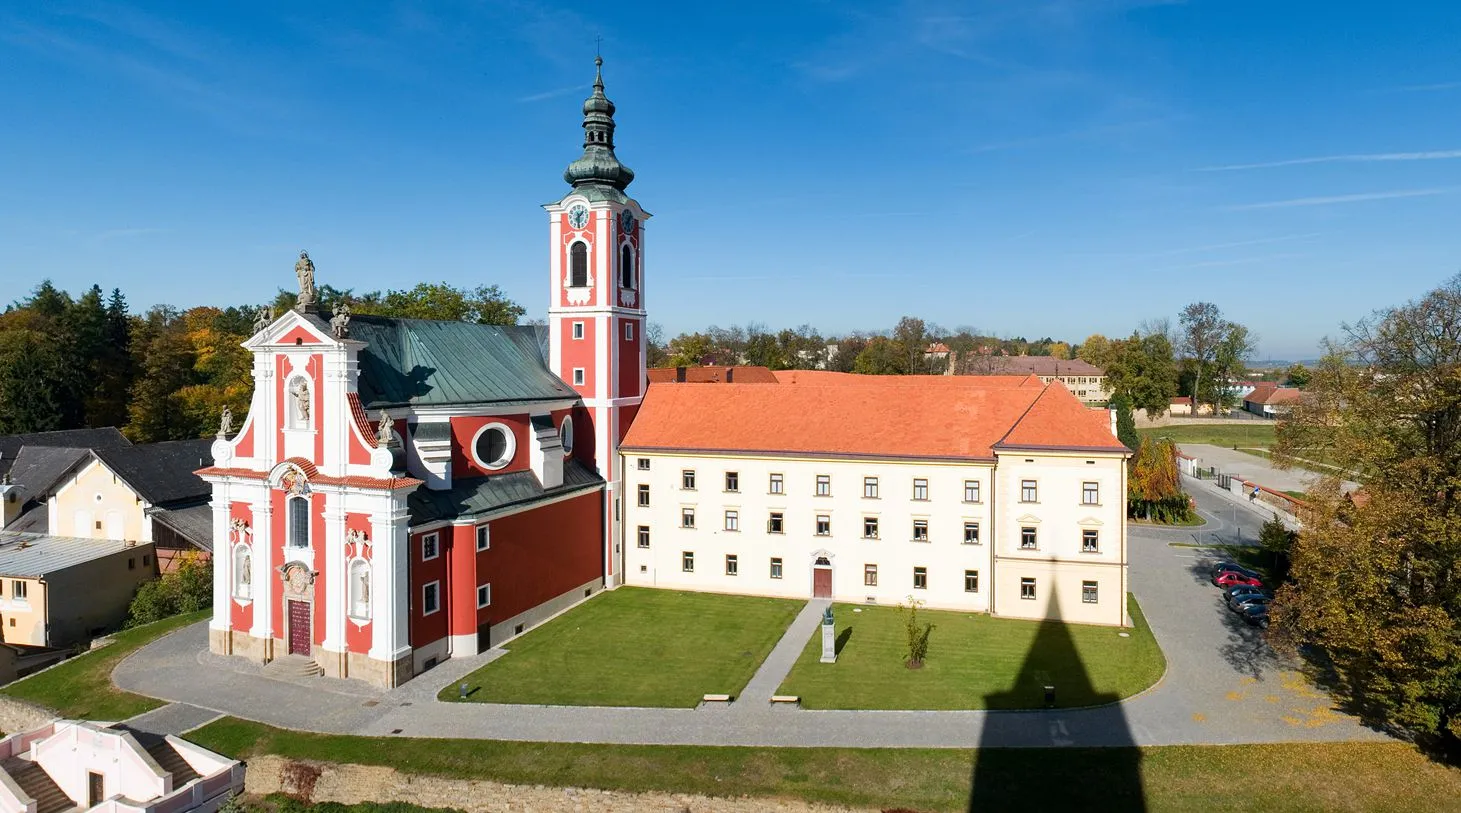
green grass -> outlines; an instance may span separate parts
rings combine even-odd
[[[405,773],[534,785],[584,787],[626,791],[783,798],[884,809],[902,807],[927,813],[961,813],[969,809],[973,776],[979,776],[974,795],[980,809],[1130,811],[1141,798],[1149,811],[1429,811],[1453,810],[1461,792],[1461,772],[1429,761],[1413,747],[1402,743],[1293,744],[1086,749],[989,749],[981,751],[946,749],[766,748],[562,744],[327,735],[292,732],[225,717],[187,735],[189,740],[238,759],[270,754],[291,758],[395,767]]]
[[[507,645],[509,653],[467,676],[469,701],[525,704],[694,707],[706,693],[739,694],[804,604],[787,600],[626,587],[601,594]],[[441,700],[459,700],[455,684],[440,693]]]
[[[906,641],[903,611],[892,607],[858,607],[839,605],[836,610],[839,634],[848,636],[835,664],[820,664],[821,635],[813,636],[779,692],[800,697],[804,707],[814,709],[1004,709],[1043,707],[1043,685],[1057,686],[1056,704],[1062,707],[1095,705],[1126,697],[1153,685],[1163,674],[1166,662],[1134,598],[1128,596],[1134,629],[995,618],[981,614],[921,610],[919,619],[934,622],[928,657],[920,670],[905,667]]]
[[[1270,448],[1276,443],[1275,426],[1273,422],[1250,421],[1245,423],[1151,427],[1138,429],[1140,436],[1158,438],[1169,437],[1180,445],[1186,443],[1208,444],[1228,448]]]
[[[111,683],[111,673],[118,663],[138,648],[164,635],[208,617],[211,611],[206,611],[176,616],[114,634],[112,644],[71,659],[36,675],[11,684],[0,690],[5,695],[45,706],[66,718],[110,721],[120,721],[161,706],[164,702],[119,690]]]

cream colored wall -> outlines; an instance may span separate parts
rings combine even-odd
[[[998,521],[992,542],[995,559],[994,607],[996,615],[1025,618],[1056,617],[1084,623],[1121,624],[1125,621],[1126,565],[1125,499],[1125,466],[1122,458],[1114,455],[1061,454],[1009,452],[999,454],[996,469],[995,509]],[[1082,531],[1098,531],[1100,552],[1083,552]],[[1099,502],[1093,505],[1082,504],[1084,482],[1099,484]],[[1022,528],[1036,528],[1038,547],[1034,550],[1021,549]],[[1082,601],[1082,581],[1096,581],[1098,601],[1092,604]],[[1020,583],[1022,578],[1035,578],[1036,599],[1021,599]],[[1022,480],[1036,480],[1037,501],[1022,502]]]
[[[46,584],[36,579],[19,579],[2,577],[0,583],[4,595],[0,599],[0,630],[3,634],[3,643],[41,646],[45,645],[46,614]],[[15,585],[18,581],[26,585],[26,598],[22,601],[15,598]]]
[[[144,514],[145,503],[127,485],[98,460],[92,460],[58,490],[51,500],[52,524],[49,531],[52,535],[88,538],[151,541],[150,524]]]
[[[813,561],[826,554],[833,564],[833,596],[838,601],[896,604],[912,595],[932,607],[987,611],[988,602],[991,465],[967,464],[653,454],[624,453],[625,482],[624,571],[626,584],[806,599],[812,595]],[[963,480],[981,482],[981,503],[963,503]],[[980,523],[981,544],[963,544],[964,521]],[[862,539],[863,518],[878,517],[879,539]],[[863,498],[863,477],[878,476],[879,498]],[[913,541],[913,520],[928,520],[929,542]],[[912,500],[914,478],[928,479],[928,501]],[[830,515],[833,532],[827,536],[815,535],[816,515]],[[817,474],[831,475],[831,496],[815,496]],[[696,529],[680,528],[681,508],[696,508]],[[770,512],[782,512],[785,533],[767,533]],[[728,493],[723,489],[726,471],[739,473],[740,492]],[[681,488],[682,470],[695,469],[697,487],[693,492]],[[769,474],[782,473],[785,494],[769,494]],[[724,510],[738,510],[739,531],[725,531]],[[695,552],[695,573],[683,573],[680,557],[685,550]],[[650,485],[651,506],[643,508],[637,504],[638,484]],[[913,567],[927,568],[927,588],[913,588]],[[878,565],[878,585],[864,585],[864,565]],[[979,573],[979,591],[965,592],[965,570]],[[650,548],[638,548],[639,525],[650,527]],[[782,558],[783,578],[770,578],[770,558]],[[725,555],[738,556],[738,576],[725,573]],[[648,472],[637,468],[640,457],[651,460]]]

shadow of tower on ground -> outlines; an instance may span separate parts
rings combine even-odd
[[[987,709],[1038,708],[1045,706],[1047,685],[1054,688],[1055,708],[1033,723],[1029,714],[992,712],[987,716],[975,758],[968,810],[972,813],[991,811],[1142,811],[1146,809],[1141,770],[1141,757],[1120,704],[1068,714],[1061,711],[1061,703],[1110,704],[1119,699],[1115,693],[1096,694],[1066,626],[1061,620],[1059,598],[1052,593],[1047,606],[1049,621],[1042,622],[1013,684],[1007,690],[986,696]]]

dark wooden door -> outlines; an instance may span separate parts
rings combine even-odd
[[[100,804],[104,799],[104,775],[96,772],[88,772],[88,807],[94,807]]]
[[[814,578],[813,589],[813,598],[832,598],[832,572],[830,567],[814,567],[813,574]]]
[[[309,602],[299,601],[288,601],[288,650],[289,654],[310,655],[311,651],[310,641],[311,637],[311,610]]]

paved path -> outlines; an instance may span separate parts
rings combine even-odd
[[[1193,494],[1208,525],[1200,529],[1130,528],[1131,585],[1168,660],[1168,671],[1155,687],[1122,703],[1091,709],[1018,711],[814,711],[775,708],[753,698],[776,688],[784,671],[769,658],[738,701],[722,709],[656,709],[443,703],[434,696],[501,652],[450,660],[395,690],[375,690],[352,681],[280,681],[206,653],[206,625],[199,624],[153,642],[121,663],[113,680],[124,689],[283,727],[353,734],[575,742],[769,746],[959,747],[1217,744],[1386,739],[1334,708],[1330,699],[1269,650],[1258,630],[1249,628],[1224,608],[1206,578],[1213,556],[1199,548],[1174,546],[1254,540],[1265,515],[1257,510],[1233,510],[1215,491],[1194,489]],[[807,634],[790,629],[776,648],[799,652]],[[809,604],[794,622],[814,611]]]
[[[745,708],[757,704],[769,704],[772,697],[791,671],[804,648],[809,637],[817,632],[824,612],[831,603],[829,599],[812,599],[800,612],[736,700],[736,708]]]
[[[219,712],[182,703],[172,703],[134,717],[125,722],[125,727],[133,731],[160,736],[165,735],[178,735],[206,724],[222,716]]]
[[[1307,491],[1322,475],[1308,470],[1296,468],[1285,470],[1275,468],[1267,459],[1230,448],[1206,444],[1182,443],[1180,447],[1181,451],[1197,459],[1197,465],[1206,468],[1215,466],[1220,472],[1250,480],[1266,487],[1280,491]],[[1343,486],[1347,492],[1359,488],[1357,483],[1345,480]]]

